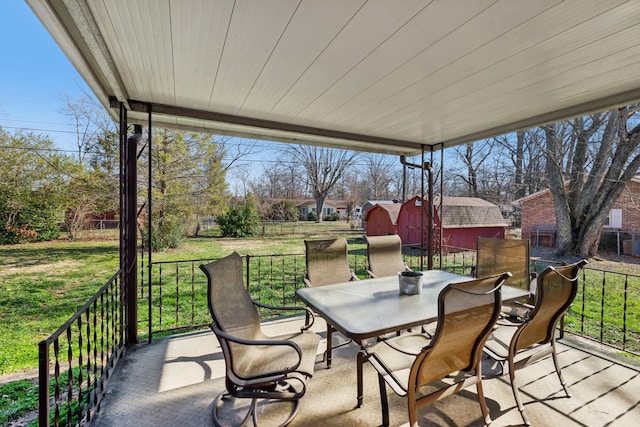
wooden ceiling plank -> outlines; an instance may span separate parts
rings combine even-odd
[[[344,25],[361,6],[361,2],[346,2],[342,0],[302,2],[296,11],[277,45],[253,87],[244,100],[241,110],[242,115],[253,116],[259,118],[265,118],[278,102],[289,92],[299,79],[314,62]]]
[[[394,2],[370,2],[366,4],[359,10],[354,10],[355,15],[344,20],[343,25],[337,29],[335,36],[312,64],[278,103],[270,112],[269,118],[297,116],[325,91],[330,88],[339,79],[352,69],[373,50],[382,43],[412,16],[425,7],[425,2],[421,1],[408,3],[406,8],[398,8]]]
[[[252,1],[245,1],[235,2],[231,21],[223,50],[220,67],[209,102],[209,110],[232,114],[237,114],[245,99],[279,40],[298,4],[298,1],[287,0],[278,2]]]
[[[579,67],[580,63],[575,63],[576,49],[580,45],[572,43],[588,44],[591,39],[581,29],[572,31],[573,43],[568,42],[568,36],[565,32],[539,43],[511,44],[509,36],[506,40],[498,39],[492,44],[483,46],[476,54],[466,56],[456,63],[455,69],[443,69],[431,76],[371,108],[378,110],[377,114],[370,113],[366,126],[375,125],[382,117],[392,121],[396,117],[406,117],[405,123],[410,126],[410,122],[419,119],[424,114],[461,97],[467,98],[469,104],[473,104],[475,100],[470,94],[479,90],[496,91],[497,87],[505,86],[507,82],[511,84],[525,84],[526,80],[518,70],[523,69],[528,71],[533,79],[537,79],[544,85],[548,84],[547,77],[540,70],[552,70],[553,74],[558,74],[559,63],[536,62],[540,58],[549,58],[549,53],[563,59],[563,55],[570,55],[569,66],[573,68]],[[555,16],[563,20],[563,14],[555,13],[550,16],[546,14],[540,15],[536,19],[521,26],[525,33],[536,34],[535,28],[544,29],[544,23]],[[485,56],[491,65],[474,74],[468,71]],[[600,28],[606,18],[602,18],[591,28]],[[497,61],[496,52],[505,55],[503,61]],[[515,39],[523,41],[523,36],[519,36]],[[546,55],[538,55],[537,52],[546,52]],[[550,25],[555,25],[556,21],[551,21]],[[366,120],[361,117],[356,117],[361,121]],[[538,40],[532,36],[532,42]],[[563,42],[558,42],[557,38],[561,38]],[[548,33],[540,31],[543,35]]]
[[[447,67],[477,49],[539,13],[554,3],[532,2],[526,3],[527,7],[517,2],[496,3],[496,4],[464,19],[455,30],[442,34],[426,49],[388,74],[326,117],[327,121],[339,117],[338,122],[361,122],[365,120],[368,126],[377,121],[377,114],[371,114],[371,110],[376,110],[392,112],[409,97],[420,97],[422,93],[407,89],[419,82],[424,81],[439,87],[439,81],[431,79],[431,75],[442,69],[445,75],[449,72]],[[500,9],[499,19],[494,15],[498,4],[504,6]],[[405,43],[410,44],[415,37],[409,34]],[[435,18],[440,17],[435,13]]]
[[[174,61],[175,93],[175,105],[199,109],[206,109],[209,105],[209,99],[215,83],[231,14],[233,9],[233,0],[178,3],[171,3],[171,38]],[[199,28],[198,33],[191,31],[192,28]]]

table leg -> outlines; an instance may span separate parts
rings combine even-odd
[[[357,353],[357,408],[361,407],[363,402],[363,368],[364,364],[368,359],[368,355],[362,350]]]
[[[332,350],[332,333],[334,329],[332,327],[328,322],[327,325],[327,329],[326,350],[325,355],[326,353],[326,358],[327,368],[331,368]]]

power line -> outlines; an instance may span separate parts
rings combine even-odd
[[[59,130],[51,129],[26,128],[22,127],[12,126],[1,126],[1,128],[6,129],[20,130],[24,131],[37,132],[54,132],[59,133],[76,134],[76,132],[74,131]]]

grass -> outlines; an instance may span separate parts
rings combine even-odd
[[[36,410],[38,406],[38,392],[37,383],[29,379],[24,379],[0,385],[0,396],[3,396],[0,400],[0,426],[5,426],[17,419],[24,414]]]
[[[71,242],[56,241],[44,243],[6,246],[0,246],[0,374],[12,373],[37,368],[37,343],[47,337],[59,327],[102,286],[117,269],[119,261],[119,251],[117,242]]]

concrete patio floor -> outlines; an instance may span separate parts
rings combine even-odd
[[[154,340],[153,344],[143,345],[129,351],[110,382],[94,425],[100,427],[141,426],[210,426],[214,399],[224,388],[224,361],[215,337],[209,330]],[[565,338],[559,341],[559,357],[572,397],[565,396],[549,358],[518,372],[517,376],[526,410],[534,426],[624,426],[635,427],[640,425],[640,365],[631,363],[579,340]],[[356,361],[357,345],[350,344],[335,350],[332,367],[328,370],[318,355],[315,374],[308,383],[308,388],[292,426],[377,426],[381,424],[379,393],[375,371],[367,365],[364,372],[365,399],[362,408],[356,408]],[[475,386],[418,411],[420,426],[478,426],[483,424],[475,393]],[[515,404],[507,376],[483,380],[486,397],[494,427],[524,425]],[[288,403],[260,404],[259,423],[263,426],[277,426],[291,407]],[[389,390],[391,426],[409,425],[405,401]],[[243,414],[239,409],[247,403],[239,402],[234,405],[225,402],[220,411],[229,426],[237,426]],[[267,333],[277,334],[279,330],[297,328],[302,323],[298,318],[265,323]],[[325,329],[321,319],[317,319],[313,329],[321,334]]]

